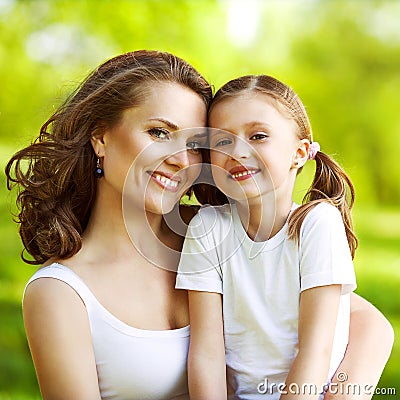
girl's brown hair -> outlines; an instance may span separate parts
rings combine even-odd
[[[202,98],[207,108],[212,98],[212,91],[209,84],[190,64],[175,56],[165,52],[141,50],[120,55],[105,62],[92,72],[64,103],[42,126],[39,135],[33,143],[15,154],[6,165],[7,186],[9,190],[14,186],[18,186],[17,204],[19,211],[16,222],[20,224],[19,231],[24,247],[21,257],[28,264],[40,264],[52,258],[69,258],[81,249],[81,235],[86,228],[95,197],[97,181],[94,173],[97,159],[90,142],[92,136],[116,125],[124,110],[140,105],[150,84],[161,81],[175,82],[191,89]],[[25,258],[25,250],[32,256],[33,260]]]
[[[325,153],[318,151],[315,156],[316,170],[312,184],[303,199],[303,204],[291,214],[288,226],[288,234],[290,238],[299,241],[301,225],[309,211],[320,202],[327,202],[338,208],[342,216],[351,253],[353,258],[357,247],[357,239],[353,230],[351,214],[355,194],[354,187],[350,179],[340,165]],[[297,94],[289,86],[270,76],[262,75],[248,75],[230,81],[220,88],[215,95],[210,108],[210,113],[214,106],[224,99],[242,94],[246,92],[255,92],[262,93],[270,97],[281,113],[295,121],[297,126],[297,135],[299,139],[307,139],[312,143],[312,135],[310,123],[305,108]],[[228,203],[227,197],[216,188],[215,184],[210,185],[199,185],[194,188],[195,195],[200,202],[215,205]],[[205,162],[210,162],[209,155],[206,151],[204,155]],[[202,168],[206,169],[210,166],[205,164]],[[302,170],[299,168],[298,173]]]

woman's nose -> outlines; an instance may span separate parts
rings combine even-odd
[[[187,148],[183,150],[180,150],[173,153],[173,154],[166,158],[166,162],[169,164],[177,166],[180,169],[187,168],[190,164],[190,159]]]

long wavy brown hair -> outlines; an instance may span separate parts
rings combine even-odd
[[[289,237],[299,242],[301,225],[309,211],[318,203],[327,202],[338,208],[342,216],[351,253],[353,258],[358,242],[352,225],[351,209],[354,203],[355,192],[353,184],[343,169],[333,158],[318,150],[315,157],[316,169],[312,184],[303,199],[303,204],[292,213],[289,220],[288,229]],[[288,86],[275,78],[265,75],[248,75],[230,81],[221,87],[214,96],[209,112],[211,112],[214,106],[224,99],[240,95],[246,92],[253,92],[262,93],[272,98],[279,111],[287,117],[295,121],[297,128],[297,135],[299,139],[307,139],[312,143],[312,133],[309,119],[304,106],[298,95]],[[228,199],[213,183],[199,185],[194,188],[195,195],[201,203],[215,205],[227,204]],[[209,168],[210,158],[209,151],[204,151],[203,158],[203,168],[206,175],[210,175]],[[300,167],[298,173],[302,171]]]
[[[192,90],[202,98],[207,108],[212,98],[212,91],[209,84],[190,64],[171,54],[165,52],[141,50],[120,55],[108,60],[94,70],[46,122],[41,127],[39,136],[28,146],[19,151],[10,159],[5,168],[8,190],[17,185],[18,191],[17,198],[18,214],[15,220],[20,224],[19,231],[24,247],[21,256],[23,260],[29,264],[41,264],[52,258],[69,258],[81,249],[81,235],[87,226],[96,193],[97,180],[94,174],[97,159],[90,142],[91,136],[114,126],[118,123],[124,110],[140,105],[148,87],[152,82],[167,81],[178,83]],[[26,258],[26,252],[30,254],[33,260]]]

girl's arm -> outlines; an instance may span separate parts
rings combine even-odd
[[[222,295],[218,293],[214,293],[197,291],[189,291],[189,303],[190,325],[191,332],[188,362],[188,372],[189,392],[191,400],[223,400],[227,398],[225,357],[223,330],[222,303]]]
[[[66,284],[55,279],[42,278],[29,283],[24,297],[23,308],[25,328],[41,391],[43,400],[101,400],[89,324],[87,314],[83,303],[79,296]]]
[[[298,400],[302,399],[307,400],[318,399],[325,383],[328,377],[331,355],[341,292],[341,285],[330,285],[308,289],[302,292],[300,296],[299,323],[298,322],[299,351],[291,367],[286,380],[286,385],[284,389],[286,393],[281,395],[281,399],[290,400]]]
[[[325,396],[325,400],[366,400],[372,398],[373,391],[379,380],[392,349],[394,338],[393,328],[383,314],[370,303],[356,294],[352,293],[351,298],[351,308],[349,341],[345,356],[340,365],[332,381],[331,389]],[[363,393],[357,397],[340,388],[346,388],[346,384],[359,385]],[[346,377],[346,381],[341,381]]]

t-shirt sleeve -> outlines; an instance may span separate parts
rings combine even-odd
[[[314,207],[306,217],[302,225],[300,237],[300,279],[301,291],[314,287],[327,285],[338,284],[342,284],[342,295],[353,291],[356,287],[356,279],[350,249],[348,243],[344,225],[340,211],[335,207],[325,202]]]
[[[217,213],[212,211],[212,207],[208,207],[201,210],[191,221],[187,231],[177,272],[176,288],[181,289],[223,293],[222,276],[222,272],[218,257],[217,246],[214,233],[218,226]]]

